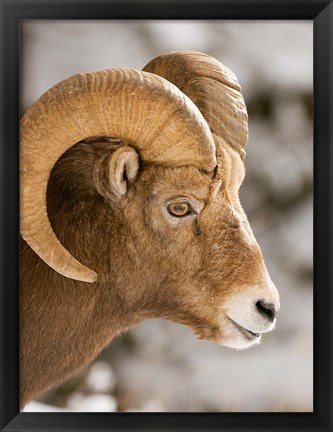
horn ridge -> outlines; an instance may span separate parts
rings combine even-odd
[[[190,163],[206,171],[211,171],[216,165],[214,141],[207,123],[194,103],[175,86],[162,77],[146,72],[129,69],[110,69],[100,71],[77,74],[57,84],[41,96],[24,115],[21,121],[21,150],[20,154],[21,168],[21,233],[31,248],[50,266],[64,276],[93,283],[96,279],[96,273],[79,263],[61,244],[53,231],[48,218],[46,206],[46,194],[48,181],[52,168],[61,155],[78,142],[91,136],[116,136],[130,143],[145,161],[177,166]]]
[[[241,93],[241,88],[234,73],[220,62],[207,54],[193,51],[175,51],[164,53],[150,61],[143,69],[163,77],[173,83],[195,103],[205,118],[212,132],[218,135],[241,154],[248,140],[248,117],[244,99]]]

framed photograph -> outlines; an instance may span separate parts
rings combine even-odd
[[[1,265],[1,431],[74,430],[146,431],[225,430],[332,430],[332,235],[332,3],[328,1],[167,2],[121,1],[1,1]]]

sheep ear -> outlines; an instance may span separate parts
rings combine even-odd
[[[112,191],[117,194],[121,196],[125,195],[129,188],[134,182],[136,180],[139,168],[139,158],[137,152],[133,148],[128,146],[123,146],[125,147],[121,147],[114,152],[109,160],[109,180]]]

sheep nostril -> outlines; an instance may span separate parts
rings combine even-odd
[[[260,313],[264,314],[272,321],[274,321],[276,314],[275,306],[271,303],[267,303],[262,300],[259,300],[256,304],[257,309],[261,312]]]

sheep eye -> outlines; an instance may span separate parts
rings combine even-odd
[[[168,205],[167,209],[170,214],[177,217],[182,217],[188,215],[190,212],[191,214],[191,206],[186,202],[178,202],[180,203],[175,203]]]

